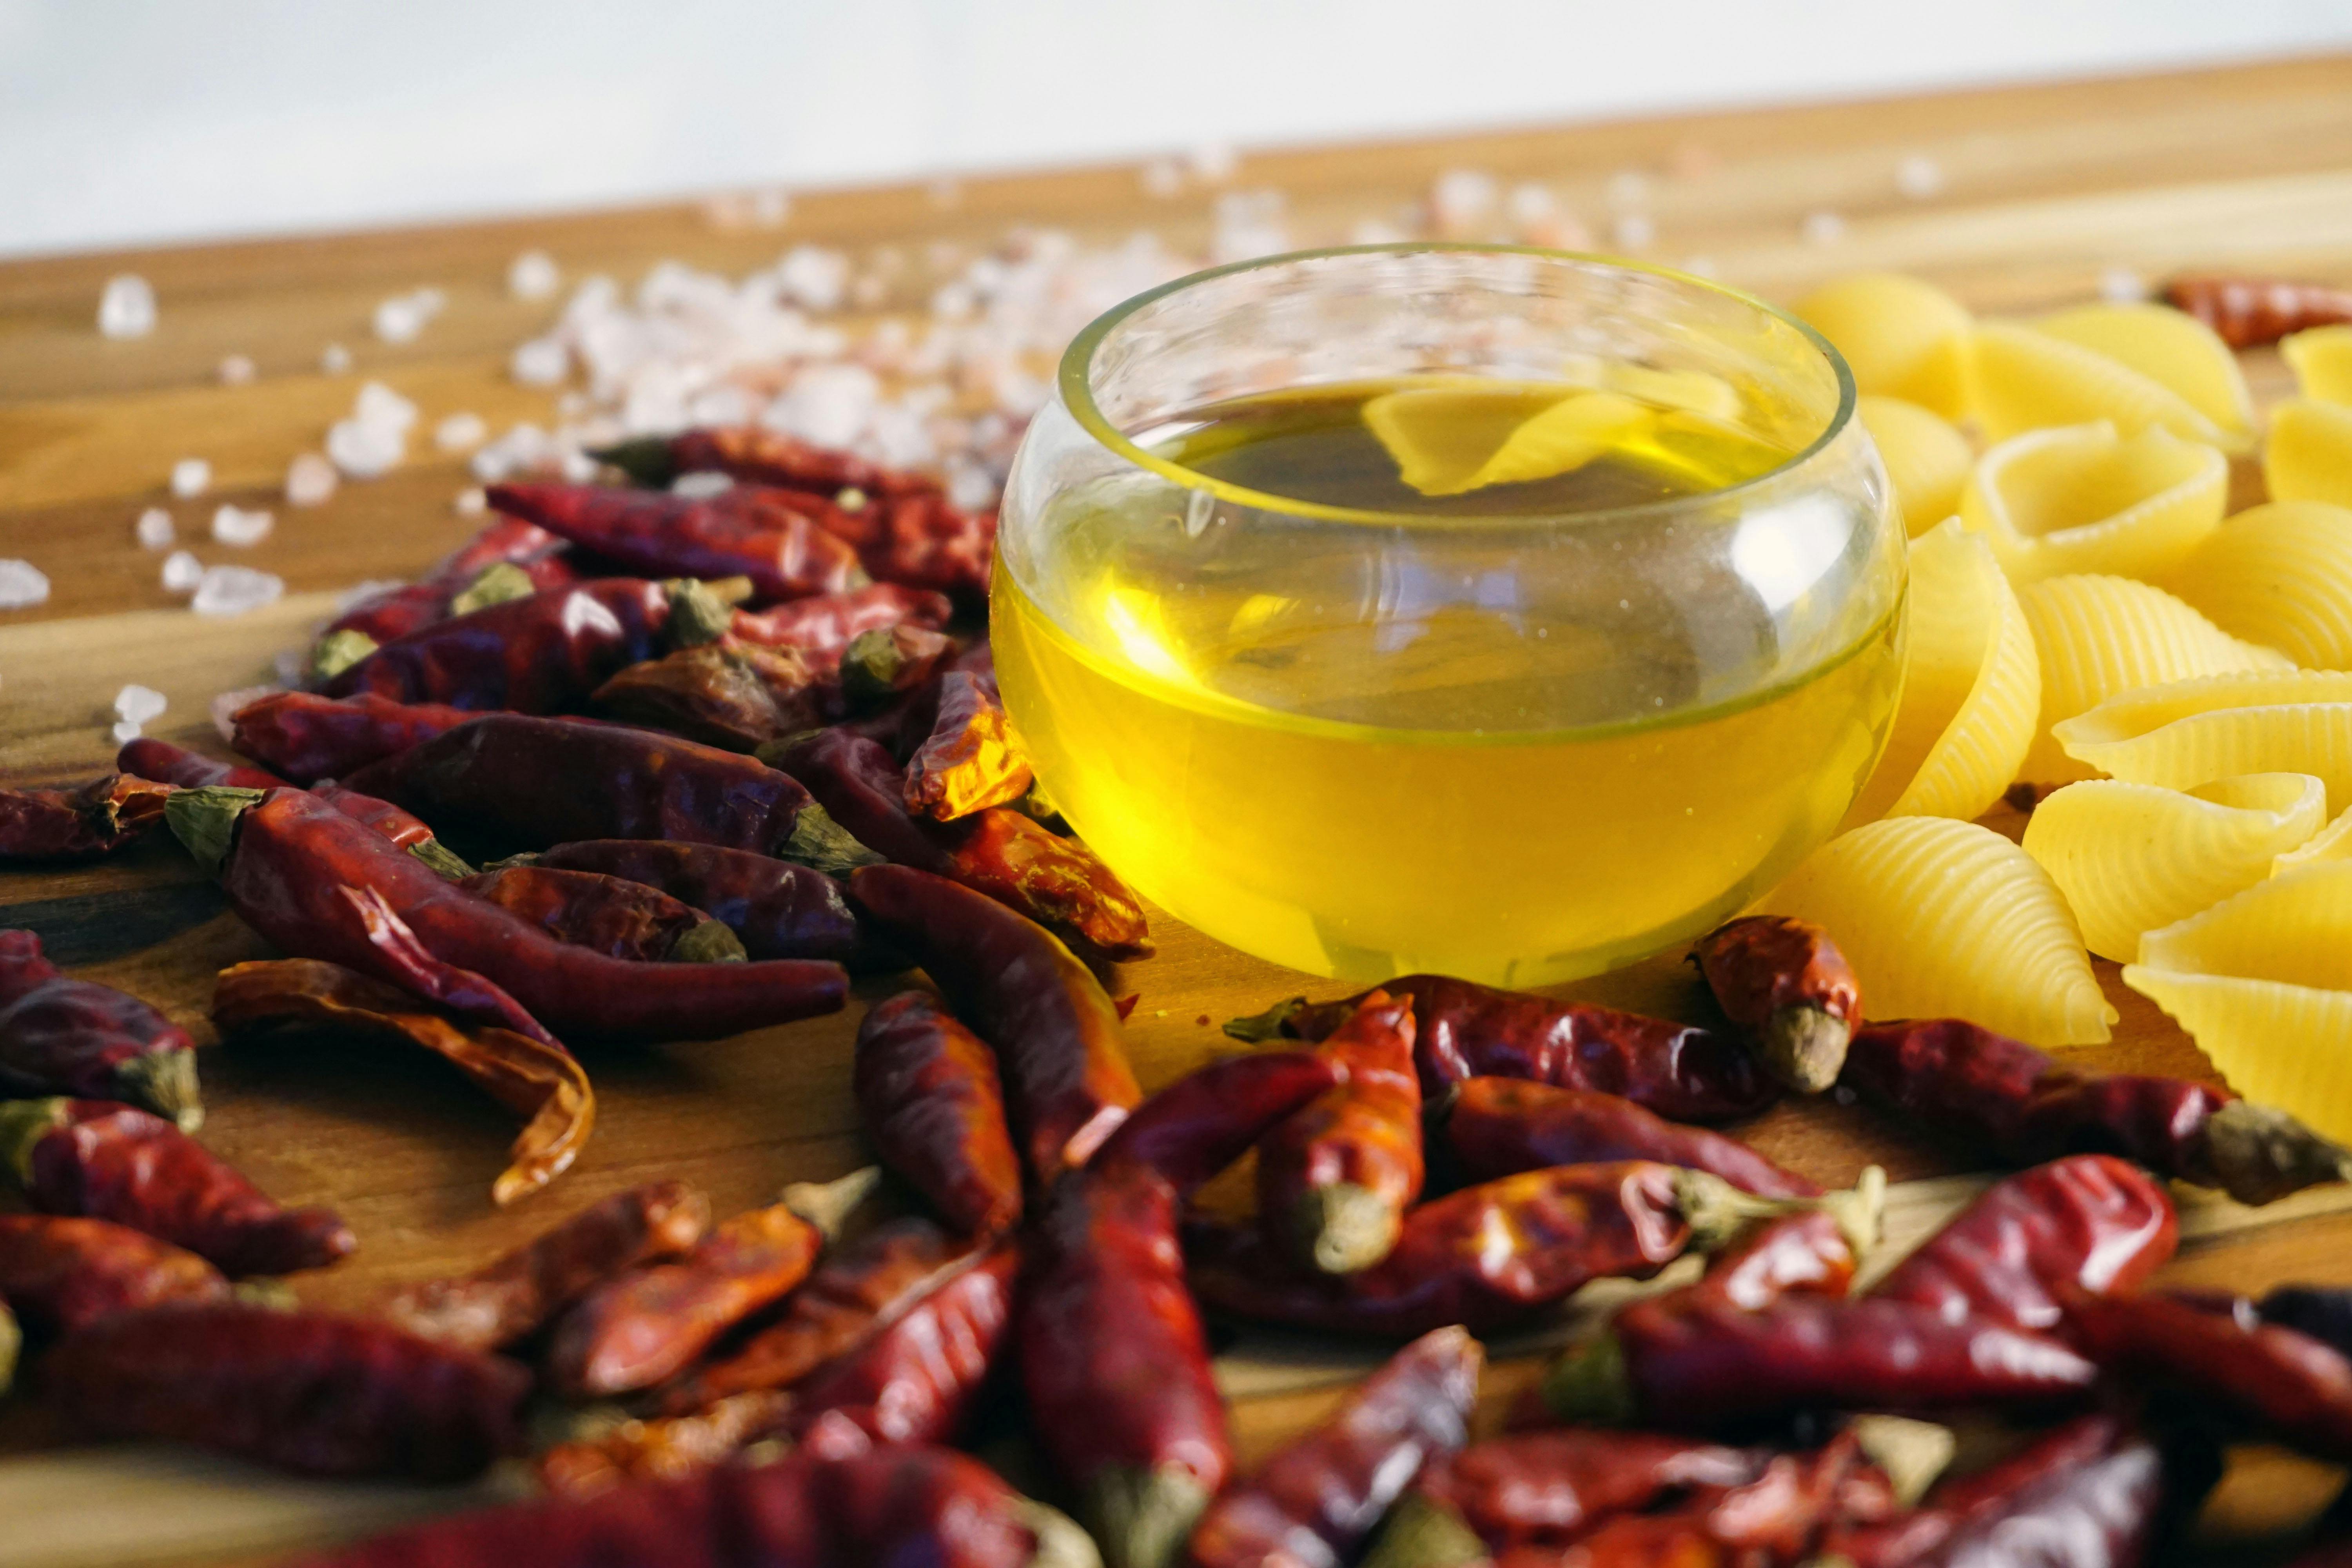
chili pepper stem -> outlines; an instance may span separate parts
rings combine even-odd
[[[1108,1568],[1171,1568],[1210,1499],[1210,1492],[1188,1471],[1164,1465],[1151,1471],[1116,1466],[1098,1474],[1087,1485],[1087,1514],[1095,1522],[1094,1533]]]
[[[1630,1426],[1639,1412],[1622,1344],[1613,1328],[1604,1327],[1587,1340],[1563,1352],[1543,1373],[1537,1387],[1543,1406],[1559,1421],[1610,1426]]]
[[[1897,1503],[1905,1509],[1914,1507],[1951,1463],[1958,1444],[1952,1429],[1934,1423],[1885,1415],[1867,1415],[1854,1417],[1846,1426],[1855,1438],[1864,1455],[1882,1469],[1892,1484]]]
[[[1223,1025],[1223,1032],[1231,1037],[1253,1043],[1259,1043],[1280,1037],[1289,1020],[1309,1005],[1303,994],[1283,1000],[1258,1015],[1229,1019]]]
[[[1883,1209],[1885,1183],[1883,1169],[1874,1165],[1864,1169],[1853,1188],[1816,1198],[1767,1199],[1749,1194],[1713,1173],[1689,1169],[1676,1170],[1675,1180],[1677,1206],[1691,1232],[1693,1249],[1705,1252],[1717,1251],[1752,1222],[1814,1208],[1830,1213],[1858,1256],[1876,1243]]]
[[[200,1096],[195,1053],[184,1049],[145,1053],[124,1061],[114,1070],[114,1087],[120,1100],[152,1111],[174,1122],[182,1132],[193,1133],[201,1127],[205,1117]]]
[[[739,935],[722,921],[714,919],[706,921],[680,933],[666,956],[669,962],[695,963],[747,962],[748,954]]]
[[[68,1101],[62,1096],[44,1099],[0,1102],[0,1165],[20,1186],[31,1184],[34,1148],[48,1132],[65,1123]]]
[[[782,1201],[790,1211],[819,1230],[828,1241],[837,1238],[849,1215],[877,1190],[884,1177],[879,1165],[869,1165],[854,1171],[827,1184],[793,1183],[782,1191]]]
[[[0,1300],[0,1398],[9,1394],[21,1345],[21,1331],[15,1316],[4,1300]]]
[[[806,866],[842,879],[861,867],[886,864],[886,858],[867,847],[838,825],[821,806],[812,802],[801,807],[786,842],[775,850],[777,858]]]
[[[688,648],[717,642],[732,628],[732,608],[708,586],[694,579],[679,579],[666,584],[671,615],[665,630],[673,647]]]
[[[223,785],[208,785],[173,792],[165,803],[165,818],[174,835],[208,873],[218,875],[233,846],[237,818],[263,799],[263,791]]]
[[[1490,1555],[1485,1543],[1454,1510],[1420,1493],[1408,1493],[1393,1509],[1360,1568],[1464,1568],[1486,1561]]]
[[[425,838],[407,847],[408,853],[447,880],[459,881],[475,874],[474,868],[435,838]]]
[[[313,650],[310,661],[310,673],[314,679],[322,683],[332,679],[376,651],[379,645],[374,638],[354,628],[345,628],[331,633],[320,640]]]
[[[1401,1215],[1394,1205],[1371,1190],[1355,1184],[1343,1182],[1311,1189],[1301,1196],[1294,1220],[1296,1236],[1307,1241],[1313,1265],[1328,1275],[1353,1274],[1381,1262],[1393,1247],[1401,1228]]]
[[[647,437],[625,441],[605,447],[591,449],[587,455],[595,461],[618,469],[637,486],[666,487],[677,471],[666,437]]]
[[[2225,1192],[2239,1203],[2263,1205],[2318,1182],[2352,1178],[2352,1152],[2313,1131],[2284,1110],[2240,1099],[2224,1105],[2210,1117],[2204,1130],[2209,1157]]]
[[[1814,1005],[1800,1005],[1777,1011],[1762,1029],[1758,1047],[1765,1067],[1791,1089],[1809,1095],[1823,1093],[1833,1085],[1844,1062],[1852,1035],[1850,1024]]]
[[[1024,1500],[1019,1513],[1034,1536],[1033,1554],[1024,1568],[1102,1568],[1102,1557],[1091,1535],[1062,1511],[1034,1500]]]
[[[511,562],[497,562],[483,569],[450,601],[449,615],[454,617],[498,604],[530,596],[538,591],[538,585],[524,569]]]

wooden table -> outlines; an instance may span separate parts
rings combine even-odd
[[[467,481],[456,462],[427,455],[311,510],[286,509],[276,492],[288,462],[347,410],[362,376],[381,377],[436,418],[463,407],[504,424],[549,417],[553,395],[509,381],[506,355],[555,309],[509,298],[504,269],[528,246],[548,248],[572,278],[601,270],[628,281],[665,256],[733,273],[768,263],[784,243],[986,246],[1018,223],[1110,238],[1143,224],[1184,245],[1205,232],[1206,195],[1153,199],[1129,166],[803,195],[782,230],[720,226],[699,205],[0,265],[0,556],[31,558],[56,584],[46,606],[0,616],[0,777],[11,784],[90,775],[107,763],[112,694],[131,679],[159,688],[172,706],[152,732],[216,751],[205,708],[215,692],[256,682],[352,582],[414,573],[475,527],[450,506]],[[1706,257],[1726,280],[1783,298],[1832,273],[1872,266],[1918,271],[1982,310],[2025,310],[2093,297],[2112,268],[2158,279],[2184,265],[2273,268],[2352,282],[2352,56],[2209,72],[1247,156],[1234,184],[1286,191],[1298,243],[1338,239],[1354,219],[1393,213],[1452,167],[1549,183],[1572,210],[1601,218],[1612,176],[1644,174],[1661,260]],[[603,1110],[594,1144],[554,1191],[499,1213],[487,1197],[512,1128],[502,1115],[436,1066],[386,1052],[244,1046],[206,1052],[207,1142],[284,1201],[336,1205],[363,1238],[356,1258],[299,1285],[308,1301],[352,1307],[389,1283],[467,1268],[590,1200],[659,1174],[699,1182],[725,1211],[768,1200],[784,1181],[835,1175],[862,1161],[845,1079],[856,1014],[889,982],[868,983],[848,1014],[712,1044],[595,1054]],[[0,1460],[0,1565],[254,1555],[355,1531],[451,1499],[403,1488],[314,1486],[165,1448],[31,1452],[37,1423],[16,1415],[16,1455]],[[76,973],[135,990],[210,1039],[205,1010],[215,969],[265,951],[167,841],[87,867],[0,874],[0,923],[35,927]],[[278,511],[276,535],[238,557],[287,578],[286,600],[239,620],[199,620],[163,591],[131,526],[183,455],[211,459],[215,494],[173,508],[187,538],[221,498]],[[1162,954],[1120,976],[1143,999],[1129,1028],[1141,1077],[1160,1083],[1220,1047],[1213,1023],[1313,984],[1159,920]],[[2169,1281],[2252,1288],[2294,1279],[2352,1283],[2352,1214],[2342,1193],[2318,1193],[2263,1212],[2200,1208]],[[1761,1148],[1828,1183],[1877,1160],[1904,1184],[1898,1215],[1914,1232],[1969,1190],[1945,1154],[1826,1102],[1773,1111],[1749,1131]],[[1261,1452],[1323,1411],[1360,1356],[1275,1338],[1238,1345],[1223,1361],[1244,1458]],[[2308,1510],[2334,1479],[2320,1468],[2260,1456],[2234,1470],[2206,1526],[2230,1539]],[[2192,1045],[2100,964],[2123,1020],[2113,1044],[2079,1054],[2095,1066],[2203,1072]],[[154,283],[163,314],[153,337],[110,342],[91,324],[103,280],[133,268]],[[1597,997],[1670,1012],[1695,1005],[1684,971],[1664,959],[1580,988]],[[379,344],[367,328],[376,300],[428,283],[447,291],[447,310],[409,345]],[[1948,183],[1929,200],[1897,194],[1898,160],[1932,158]],[[2266,401],[2287,386],[2274,355],[2254,354],[2248,371]],[[215,367],[229,353],[257,363],[256,384],[221,386]],[[1808,241],[1803,218],[1830,211],[1844,220],[1835,243]],[[319,373],[329,341],[353,350],[350,374]],[[1490,1386],[1511,1390],[1531,1363],[1506,1360]]]

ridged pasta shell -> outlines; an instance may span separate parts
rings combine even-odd
[[[1508,432],[1564,399],[1578,395],[1578,389],[1556,384],[1522,384],[1455,378],[1412,385],[1369,399],[1360,411],[1364,423],[1399,467],[1403,482],[1427,495],[1459,493],[1497,452]]]
[[[2320,861],[2257,883],[2213,905],[2143,936],[2137,960],[2141,964],[2172,973],[2224,974],[2329,989],[2352,988],[2352,861]]]
[[[2263,455],[2263,473],[2272,500],[2311,500],[2352,507],[2352,406],[2307,399],[2289,399],[2272,408],[2269,434]]]
[[[2231,1088],[2247,1098],[2290,1111],[2326,1138],[2352,1142],[2352,993],[2225,975],[2179,973],[2133,964],[2121,971],[2126,984],[2153,1000],[2189,1033]]]
[[[1457,488],[1464,492],[1494,485],[1546,479],[1579,468],[1658,422],[1657,411],[1616,392],[1587,392],[1557,402],[1516,426],[1495,453]],[[1424,493],[1454,493],[1441,487]]]
[[[1972,339],[1971,409],[1990,438],[2000,442],[2033,429],[2107,420],[2126,435],[2159,427],[2183,438],[2221,447],[2226,434],[2176,391],[2107,355],[2018,323],[1987,322],[1977,328]]]
[[[1978,825],[1945,817],[1890,817],[1843,835],[1819,849],[1758,906],[1760,910],[1808,919],[1829,929],[1856,971],[1870,1015],[1884,1017],[1956,1016],[2034,1043],[2053,1046],[2104,1042],[2116,1016],[2097,984],[2071,913],[2049,875],[2010,839]]]
[[[2265,773],[2218,780],[2186,793],[2113,780],[2078,782],[2052,794],[2035,808],[2022,837],[2022,847],[2049,872],[2075,916],[2090,952],[2124,963],[2136,959],[2143,931],[2172,924],[2269,876],[2275,858],[2306,842],[2325,821],[2326,786],[2309,774]]]
[[[1916,278],[1892,273],[1859,273],[1825,283],[1794,305],[1794,312],[1830,340],[1851,367],[1859,392],[1905,398],[1948,418],[1959,418],[1967,406],[1968,352],[1972,316],[1947,292]]]
[[[2333,812],[2352,805],[2352,673],[2284,669],[2235,673],[2123,692],[2054,727],[2053,736],[2071,756],[2090,767],[2129,781],[2180,789],[2242,773],[2299,771],[2323,779]]]
[[[2305,668],[2352,669],[2352,509],[2309,500],[2268,503],[2231,515],[2165,579],[2166,585],[2230,635],[2279,650]]]
[[[2311,329],[2287,336],[2279,343],[2279,351],[2294,374],[2302,397],[2337,405],[2352,405],[2352,325],[2337,324]]]
[[[2279,653],[2232,638],[2184,603],[2145,583],[2107,575],[2069,575],[2028,584],[2018,595],[2035,644],[2041,669],[2041,706],[2036,734],[2022,763],[2022,777],[2036,783],[2062,783],[2086,778],[2102,766],[2070,750],[2057,735],[2056,727],[2123,692],[2227,672],[2288,668],[2289,661]],[[2228,772],[2294,771],[2292,763],[2273,763]],[[2174,786],[2207,782],[2215,773]]]
[[[2153,579],[2176,567],[2221,523],[2228,495],[2229,462],[2215,447],[2177,438],[2158,427],[2119,437],[2112,425],[2100,423],[2032,431],[2004,441],[1979,459],[1964,488],[1958,506],[1964,522],[1987,535],[2011,580],[2021,584],[2065,574],[2095,573]]]
[[[2339,813],[2302,845],[2275,858],[2271,869],[2271,876],[2281,876],[2302,866],[2321,861],[2352,859],[2352,807]]]
[[[1964,434],[1928,408],[1904,399],[1867,394],[1857,400],[1857,413],[1878,450],[1903,513],[1907,531],[1916,539],[1954,514],[1974,458]]]
[[[2035,330],[2110,357],[2174,392],[2221,431],[2230,450],[2245,451],[2252,446],[2254,414],[2252,397],[2234,353],[2210,326],[2183,311],[2163,304],[2144,302],[2089,304],[2041,318],[2032,323]]]

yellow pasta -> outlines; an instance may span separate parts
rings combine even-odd
[[[1972,319],[1966,309],[1941,289],[1912,277],[1888,273],[1861,273],[1832,280],[1797,303],[1794,312],[1827,337],[1851,366],[1859,392],[1906,398],[1949,419],[1965,412],[1968,351]]]
[[[2193,914],[2270,875],[2274,858],[2308,841],[2325,820],[2326,788],[2320,780],[2304,774],[2265,773],[2223,779],[2183,792],[2112,780],[2081,782],[2061,788],[2036,806],[2022,837],[2022,847],[2048,871],[2076,918],[2090,952],[2127,963],[2137,955],[2142,933]]]
[[[2284,338],[2278,348],[2294,375],[2303,397],[2328,403],[2352,405],[2352,326],[2340,324],[2312,329]]]
[[[1907,531],[1916,539],[1954,514],[1974,458],[1968,441],[1958,429],[1932,411],[1904,399],[1867,394],[1858,399],[1857,413],[1878,450],[1903,513]]]
[[[1979,326],[1971,341],[1971,409],[1991,440],[2001,441],[2032,429],[2107,420],[2126,435],[2158,427],[2184,438],[2221,446],[2229,439],[2221,428],[2171,388],[2102,353],[2016,323],[1994,322]]]
[[[2016,597],[1983,540],[1950,521],[1913,541],[1909,552],[1909,603],[1904,694],[1880,761],[1846,818],[1851,826],[1889,816],[1930,816],[1974,818],[1990,806],[2013,777],[2034,733],[2039,711],[2040,673],[2032,640]]]
[[[1712,374],[1693,369],[1662,370],[1619,361],[1608,361],[1601,367],[1601,385],[1663,408],[1683,410],[1727,422],[1737,422],[1742,411],[1739,395],[1730,383]]]
[[[2062,574],[2095,572],[2152,578],[2173,569],[2221,524],[2227,499],[2229,462],[2214,447],[2179,439],[2157,427],[2120,438],[2111,425],[2102,422],[2036,431],[2011,438],[1986,454],[1969,478],[1958,503],[1964,522],[1986,535],[2011,580],[2021,584]]]
[[[2046,1046],[2105,1042],[2116,1016],[2101,991],[2063,897],[2040,866],[2003,836],[1972,823],[1925,816],[1891,818],[1843,834],[1810,857],[1759,909],[1816,921],[1831,931],[1855,970],[1873,1016],[1963,1016],[1995,1030]]]
[[[2308,500],[2267,503],[2229,517],[2164,581],[2167,586],[2229,634],[2279,650],[2305,668],[2330,669],[2352,668],[2352,509]]]
[[[2302,845],[2275,858],[2271,871],[2272,876],[2282,875],[2301,866],[2325,860],[2352,859],[2352,807],[2341,812]]]
[[[2153,1000],[2189,1033],[2233,1089],[2256,1101],[2283,1108],[2321,1134],[2339,1142],[2352,1142],[2352,993],[2225,975],[2187,974],[2130,964],[2121,972],[2125,983]]]
[[[2036,647],[2041,672],[2041,706],[2035,738],[2023,761],[2021,776],[2038,784],[2063,783],[2086,778],[2100,769],[2131,776],[2067,748],[2054,728],[2119,694],[2211,674],[2288,668],[2289,661],[2277,652],[2231,638],[2185,604],[2150,584],[2112,575],[2068,575],[2030,584],[2018,595]],[[2273,761],[2222,770],[2188,780],[2142,779],[2179,787],[2235,773],[2301,771],[2292,761]]]
[[[2158,303],[2093,304],[2056,313],[2032,322],[2035,331],[2106,355],[2177,394],[2221,431],[2231,450],[2248,450],[2252,443],[2254,418],[2252,399],[2235,355],[2210,327],[2186,312]]]
[[[2320,777],[2326,784],[2331,812],[2352,805],[2352,674],[2285,669],[2236,673],[2127,691],[2055,726],[2054,736],[2069,755],[2086,765],[2126,780],[2181,789],[2243,773],[2299,772]]]
[[[2263,452],[2263,473],[2273,500],[2312,500],[2352,507],[2352,406],[2307,399],[2289,399],[2272,409],[2270,434]]]
[[[2352,861],[2321,861],[2264,881],[2144,936],[2137,958],[2143,966],[2173,973],[2223,974],[2328,989],[2352,988]]]

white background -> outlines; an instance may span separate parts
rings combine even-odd
[[[1577,119],[1677,107],[1830,96],[2267,55],[2352,44],[2352,0],[0,0],[0,253],[578,205],[772,182],[810,185],[968,169],[1122,158],[1220,140],[1245,145]]]

